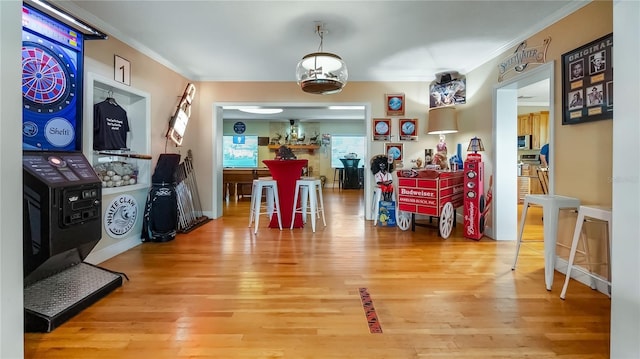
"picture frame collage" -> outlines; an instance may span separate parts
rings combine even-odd
[[[405,95],[402,93],[392,93],[390,94],[385,94],[385,110],[386,118],[376,118],[372,119],[373,123],[372,130],[372,141],[385,141],[385,152],[389,157],[390,162],[402,160],[403,152],[403,143],[390,142],[394,139],[392,124],[393,120],[391,117],[398,117],[397,122],[397,134],[399,141],[418,141],[418,119],[404,118],[405,114]]]
[[[613,34],[611,33],[562,55],[562,100],[563,108],[562,125],[578,124],[593,121],[613,119]]]

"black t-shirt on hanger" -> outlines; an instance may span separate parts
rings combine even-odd
[[[94,150],[117,150],[127,148],[126,140],[127,134],[130,130],[126,111],[113,101],[106,100],[94,105],[94,141],[93,146]]]

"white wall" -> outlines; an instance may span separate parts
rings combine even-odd
[[[640,72],[638,68],[640,61],[640,31],[638,27],[640,20],[640,2],[616,0],[613,8],[614,28],[614,80],[615,110],[613,124],[613,203],[612,264],[611,347],[610,358],[640,358],[640,242],[638,238],[640,231],[640,185],[640,150],[637,145],[640,141],[640,126],[637,118],[640,113]]]
[[[0,358],[7,359],[23,358],[24,349],[23,336],[22,226],[17,224],[22,223],[22,187],[21,154],[21,136],[22,115],[21,80],[21,1],[11,0],[1,0],[0,5],[0,79],[0,125],[2,129],[0,133],[0,195]]]

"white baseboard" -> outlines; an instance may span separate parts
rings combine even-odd
[[[137,246],[141,244],[142,242],[140,238],[133,237],[129,237],[120,241],[115,244],[111,245],[96,251],[93,251],[86,257],[85,262],[95,265],[99,264],[128,250]]]
[[[571,278],[587,286],[591,287],[592,278],[586,274],[587,270],[579,266],[574,265],[571,274]],[[604,294],[610,296],[609,290],[609,286],[606,282],[606,279],[595,280],[595,289]],[[555,269],[566,276],[567,269],[568,265],[568,261],[562,258],[556,257]],[[566,296],[570,296],[570,292],[571,286],[576,284],[571,282],[570,281]],[[561,290],[564,283],[565,276],[562,281],[559,285],[559,290]],[[554,287],[559,284],[554,283]]]

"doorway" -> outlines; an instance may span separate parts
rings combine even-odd
[[[516,169],[517,159],[517,147],[516,143],[517,129],[518,90],[525,87],[541,81],[548,80],[549,114],[549,134],[548,141],[550,149],[549,154],[550,158],[554,159],[554,100],[554,62],[552,61],[511,79],[494,88],[494,110],[493,137],[495,141],[495,148],[493,154],[493,161],[495,165],[495,177],[493,215],[494,220],[492,231],[493,238],[500,240],[517,240],[517,173]],[[554,174],[552,161],[548,171],[549,177],[548,194],[554,194]]]
[[[225,118],[225,108],[229,108],[246,106],[279,107],[299,112],[308,110],[314,113],[313,117],[319,121],[328,121],[331,117],[335,118],[336,111],[328,108],[357,106],[361,108],[355,117],[341,120],[357,121],[364,122],[362,129],[349,134],[366,136],[371,130],[371,121],[366,120],[371,118],[371,111],[369,103],[250,103],[244,102],[242,103],[213,103],[213,132],[212,136],[214,143],[212,147],[213,152],[212,156],[214,163],[212,176],[213,194],[212,202],[213,206],[212,211],[212,218],[220,218],[223,214],[223,198],[222,187],[223,159],[222,155],[223,129],[223,121]],[[367,170],[367,164],[365,164],[364,177],[364,194],[372,192],[370,186],[371,176]],[[365,219],[370,219],[372,215],[368,212],[371,205],[371,198],[365,195],[364,200],[365,206],[364,211],[365,215]],[[365,141],[365,147],[366,159],[371,157],[370,141]],[[288,123],[289,119],[285,118]]]

